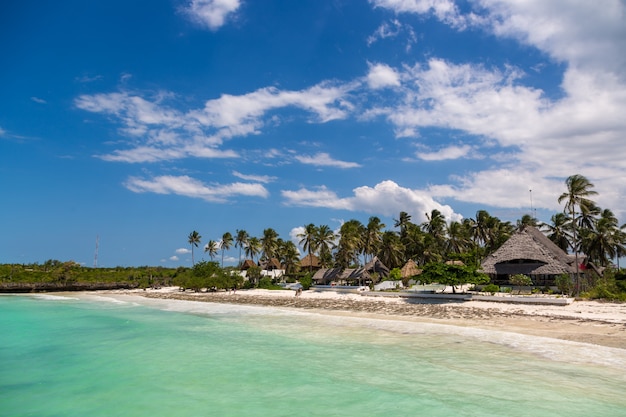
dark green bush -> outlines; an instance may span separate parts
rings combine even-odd
[[[491,295],[494,295],[495,293],[500,291],[500,287],[498,285],[491,283],[490,284],[483,286],[482,291],[491,293]]]

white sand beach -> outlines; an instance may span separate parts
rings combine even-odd
[[[298,297],[293,290],[272,291],[259,289],[251,290],[239,290],[235,293],[223,292],[204,293],[180,292],[177,286],[158,289],[119,291],[152,298],[174,299],[220,303],[258,305],[294,309],[308,309],[322,314],[345,315],[360,317],[378,317],[387,319],[419,321],[518,333],[588,343],[617,348],[626,349],[626,304],[606,303],[591,301],[577,301],[564,306],[502,303],[479,301],[409,300],[402,298],[370,297],[352,293],[340,293],[332,291],[304,291]]]

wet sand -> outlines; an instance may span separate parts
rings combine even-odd
[[[321,314],[343,315],[427,322],[510,332],[588,343],[617,348],[626,349],[626,304],[603,303],[588,301],[578,301],[566,306],[548,306],[471,301],[459,302],[451,301],[369,297],[356,294],[341,294],[334,292],[305,291],[299,296],[295,296],[295,291],[242,290],[232,293],[225,292],[205,293],[180,292],[172,287],[163,290],[133,291],[134,295],[156,298],[220,303],[268,306],[280,308],[312,310]]]

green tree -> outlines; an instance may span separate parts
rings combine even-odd
[[[335,242],[336,238],[336,235],[328,225],[320,225],[317,229],[315,237],[315,247],[318,248],[319,254],[320,264],[324,267],[330,266],[332,262],[332,251],[336,246]]]
[[[304,232],[297,234],[297,237],[300,238],[299,244],[303,246],[303,250],[308,253],[309,259],[310,259],[312,254],[316,251],[317,247],[317,243],[316,238],[318,231],[316,227],[312,222],[304,226]],[[309,272],[313,271],[312,270],[312,262],[310,262],[309,267]]]
[[[348,267],[352,265],[358,264],[358,255],[361,251],[362,247],[363,226],[361,222],[354,219],[352,219],[342,224],[339,233],[340,237],[339,239],[338,250],[336,254],[336,260],[337,264],[343,267]]]
[[[519,287],[528,286],[532,286],[533,284],[532,279],[528,276],[524,274],[514,274],[516,275],[512,275],[509,279],[509,282],[513,285]],[[520,292],[522,291],[518,291],[518,293]]]
[[[285,268],[285,274],[293,274],[299,261],[299,252],[295,244],[291,241],[283,241],[281,238],[280,242],[279,253],[279,259],[281,263]]]
[[[228,251],[232,245],[233,241],[233,237],[231,233],[227,232],[223,234],[220,245],[222,254],[221,265],[222,269],[224,266],[224,253],[227,249]]]
[[[437,283],[448,286],[452,286],[453,292],[456,292],[456,287],[466,284],[471,284],[480,285],[489,283],[489,277],[482,273],[478,272],[476,268],[472,266],[448,264],[436,262],[432,262],[425,265],[419,277],[420,281],[426,284],[433,283]]]
[[[249,237],[248,233],[244,230],[237,230],[236,232],[235,243],[235,248],[239,247],[239,262],[241,265],[242,259],[242,249],[244,249],[248,243]]]
[[[571,222],[568,216],[564,213],[557,213],[551,216],[551,224],[546,223],[542,224],[542,230],[546,233],[548,238],[560,248],[564,251],[567,252],[570,247],[570,243],[572,239],[569,231],[571,230]]]
[[[217,242],[213,240],[209,240],[209,242],[205,245],[204,250],[204,252],[209,254],[208,255],[212,261],[217,254],[218,252],[218,244]]]
[[[245,248],[245,252],[246,256],[253,260],[254,260],[256,255],[257,257],[261,251],[261,244],[260,240],[256,237],[250,237],[247,243]]]
[[[403,262],[404,246],[402,243],[398,234],[392,231],[385,231],[382,235],[382,240],[378,257],[387,267],[392,268],[401,267]]]
[[[578,253],[578,237],[579,237],[576,213],[576,207],[581,212],[589,212],[591,208],[595,206],[595,203],[589,199],[590,196],[597,195],[597,191],[591,190],[594,186],[586,177],[578,174],[570,176],[566,180],[567,191],[561,194],[558,198],[558,203],[565,202],[564,208],[565,212],[570,212],[571,228],[573,232],[573,241],[571,246],[574,250],[576,266],[576,288],[577,294],[580,290],[580,277]]]
[[[370,260],[379,251],[383,240],[382,237],[383,233],[382,230],[386,227],[377,216],[371,216],[366,227],[363,231],[364,231],[364,236],[362,237],[363,243],[363,252],[365,257],[365,261],[367,264],[367,255],[370,255]]]
[[[278,249],[278,234],[273,228],[268,228],[263,230],[263,236],[260,241],[261,241],[261,246],[264,257],[268,260],[275,257]]]
[[[201,241],[201,237],[198,232],[194,230],[189,234],[188,238],[188,242],[191,246],[192,256],[192,265],[195,265],[194,256],[194,247],[198,247]]]

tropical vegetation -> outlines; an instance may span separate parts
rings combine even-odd
[[[616,294],[626,291],[620,284],[619,258],[626,255],[626,224],[620,224],[612,211],[598,206],[592,199],[597,194],[592,183],[582,175],[573,175],[565,180],[565,191],[556,198],[563,206],[563,211],[553,215],[548,223],[540,223],[533,215],[526,214],[514,224],[504,221],[484,210],[478,210],[473,218],[467,218],[460,221],[446,219],[440,211],[435,209],[425,214],[425,222],[415,223],[407,212],[401,211],[390,229],[377,216],[371,216],[365,224],[355,219],[346,220],[336,232],[327,225],[305,224],[297,238],[305,254],[317,257],[320,267],[355,267],[364,265],[376,256],[391,270],[398,270],[411,259],[424,271],[420,277],[421,282],[435,281],[454,286],[461,282],[483,284],[486,278],[476,272],[483,258],[497,249],[519,228],[530,225],[540,228],[552,242],[564,250],[575,255],[577,268],[585,269],[585,274],[578,273],[572,289],[563,278],[557,284],[569,291],[584,292],[589,296]],[[170,269],[149,267],[127,268],[87,268],[74,263],[50,260],[41,265],[0,265],[0,278],[1,282],[39,282],[70,283],[80,281],[110,283],[114,282],[137,286],[161,285],[176,282],[187,288],[197,288],[200,282],[212,288],[221,288],[243,285],[226,278],[240,268],[224,267],[225,253],[232,247],[238,250],[240,265],[245,257],[258,265],[275,258],[285,270],[287,280],[310,280],[313,273],[311,265],[303,271],[299,264],[301,254],[294,242],[282,239],[274,228],[265,228],[261,236],[252,236],[245,230],[237,229],[234,234],[226,230],[220,240],[209,240],[204,249],[210,260],[196,263],[194,249],[201,244],[202,236],[195,229],[186,237],[191,249],[191,268]],[[248,271],[249,285],[260,285],[261,277],[259,268]],[[587,268],[591,264],[595,271],[613,271],[603,275],[609,280],[595,276]],[[604,290],[591,293],[597,285],[602,285]],[[220,265],[213,260],[221,254]],[[452,262],[445,261],[461,260],[463,265]]]

